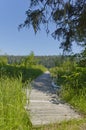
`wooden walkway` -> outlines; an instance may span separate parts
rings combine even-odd
[[[65,103],[64,103],[61,101],[59,99],[56,94],[56,93],[51,84],[51,81],[50,74],[51,73],[47,72],[37,78],[32,84],[32,88],[30,96],[30,105],[28,106],[28,110],[30,110],[31,120],[32,124],[34,125],[38,125],[52,123],[60,122],[64,120],[67,120],[76,118],[80,118],[80,115],[73,110],[70,106]]]

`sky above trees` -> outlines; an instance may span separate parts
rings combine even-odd
[[[41,30],[36,35],[31,27],[30,30],[29,30],[25,28],[19,31],[18,29],[18,25],[22,23],[25,19],[25,12],[28,8],[29,3],[29,0],[17,0],[13,1],[11,0],[7,1],[5,0],[1,0],[0,3],[0,54],[2,54],[6,53],[10,55],[28,55],[32,50],[35,54],[36,55],[57,55],[62,53],[62,51],[63,50],[59,49],[59,44],[58,40],[54,40],[50,35],[50,33],[47,37],[47,35],[43,29],[43,26]],[[75,53],[80,52],[80,47],[74,46],[73,45],[73,49]],[[52,30],[53,28],[51,23],[51,26]]]

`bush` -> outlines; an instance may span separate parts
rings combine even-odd
[[[58,76],[56,76],[57,84],[61,86],[62,86],[62,87],[61,91],[62,89],[60,96],[61,94],[61,98],[65,100],[71,104],[79,110],[83,112],[82,113],[86,114],[86,102],[85,104],[86,100],[86,68],[84,67],[79,67],[75,64],[72,64],[72,62],[68,63],[70,62],[68,62],[64,64],[60,67],[58,67],[51,69],[51,72],[53,76],[56,75]]]

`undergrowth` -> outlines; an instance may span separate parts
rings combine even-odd
[[[47,70],[46,69],[46,68],[41,65],[35,65],[28,67],[23,66],[19,65],[2,65],[4,66],[0,66],[0,77],[5,76],[9,77],[10,78],[11,77],[16,78],[17,77],[18,79],[19,75],[22,75],[22,81],[25,82],[30,79],[31,80],[35,79],[36,77],[40,75]]]
[[[26,91],[25,87],[29,86],[28,81],[32,81],[34,79],[38,76],[40,75],[45,71],[46,71],[45,67],[44,67],[41,65],[33,65],[25,67],[26,66],[18,65],[0,64],[0,130],[31,130],[32,128],[32,124],[31,124],[29,112],[27,114],[26,108],[25,110],[26,100]]]
[[[62,65],[63,66],[53,68],[49,71],[51,71],[51,75],[56,79],[56,83],[60,86],[61,86],[61,90],[60,97],[64,100],[69,103],[81,113],[84,115],[86,115],[86,68],[84,67],[78,67],[77,64],[73,64],[72,62],[68,62],[67,64],[67,62]]]

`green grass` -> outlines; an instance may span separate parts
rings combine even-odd
[[[5,77],[4,78],[0,78],[0,130],[29,130],[31,127],[30,117],[28,116],[26,111],[24,107],[26,103],[26,96],[23,90],[22,89],[22,80],[21,78],[17,79],[19,78],[14,79],[16,78],[10,78],[12,79]]]
[[[77,93],[76,95],[74,91],[71,91],[69,92],[65,90],[65,93],[63,93],[62,98],[63,99],[73,106],[75,109],[85,116],[86,116],[86,99],[85,95],[84,95],[81,93],[77,95]],[[83,91],[84,92],[86,92],[85,88]],[[75,95],[74,96],[74,94],[75,94]]]
[[[51,125],[45,126],[47,127],[43,126],[44,127],[46,127],[41,130],[85,130],[86,128],[86,69],[85,67],[81,67],[73,66],[73,70],[72,67],[72,63],[71,63],[70,67],[65,69],[64,66],[64,65],[60,67],[53,68],[50,70],[52,75],[52,76],[56,78],[57,84],[58,84],[62,87],[60,95],[62,99],[63,100],[64,100],[73,106],[78,112],[82,114],[82,120],[76,120],[65,122],[60,123],[60,126],[58,123],[52,126],[53,125],[49,126]]]
[[[26,94],[24,90],[24,87],[30,86],[26,83],[28,83],[29,79],[30,81],[34,79],[38,76],[40,75],[45,71],[46,71],[45,67],[44,67],[40,65],[35,65],[26,68],[25,66],[3,65],[4,66],[0,66],[0,130],[30,130],[32,129],[32,125],[30,121],[30,116],[25,109],[26,101]]]
[[[80,67],[74,66],[73,69],[71,69],[72,67],[68,69],[66,69],[63,67],[58,67],[51,69],[51,74],[54,76],[56,76],[56,80],[58,85],[61,86],[62,86],[62,87],[61,91],[62,90],[60,94],[61,98],[70,104],[75,108],[81,113],[85,115],[86,115],[86,68],[82,67]]]
[[[40,126],[35,126],[33,127],[30,121],[30,117],[24,107],[26,103],[26,95],[23,88],[24,84],[23,83],[27,82],[29,79],[32,80],[47,70],[42,66],[38,65],[34,65],[28,68],[27,68],[23,66],[19,66],[5,65],[2,67],[1,65],[0,70],[0,130],[85,130],[86,126],[86,118],[84,118],[80,120],[74,120],[66,121],[59,123],[46,125]],[[69,81],[68,83],[66,82],[65,86],[62,92],[62,98],[68,102],[85,115],[86,113],[86,98],[85,94],[86,90],[85,87],[83,87],[77,91],[78,89],[75,90],[75,89],[70,86],[69,85]],[[82,87],[83,84],[81,83],[82,79],[84,82],[85,77],[85,74],[83,75],[81,75],[80,82]],[[59,76],[63,75],[65,72],[64,73],[62,68],[60,71],[59,69]],[[60,77],[59,82],[60,85],[60,80],[64,82],[64,78],[62,76],[62,80]],[[70,79],[70,83],[74,83],[72,82],[73,81],[76,79],[72,79],[72,81]],[[55,72],[57,75],[56,71]],[[61,74],[60,72],[61,70]],[[83,72],[85,72],[84,70]],[[22,76],[19,76],[20,75]],[[78,82],[77,83],[78,85]]]
[[[18,65],[20,66],[16,65],[18,66],[10,65],[2,65],[4,66],[0,66],[0,77],[4,76],[4,75],[8,77],[12,77],[15,78],[20,76],[18,75],[22,75],[22,81],[25,82],[30,79],[31,80],[35,79],[36,77],[40,75],[47,70],[46,69],[46,68],[41,65],[34,65],[30,67],[27,67],[27,68],[24,66]]]

